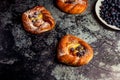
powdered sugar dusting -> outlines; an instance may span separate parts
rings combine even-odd
[[[45,22],[39,27],[43,28],[47,28],[50,24],[47,22]]]
[[[86,2],[82,0],[77,0],[78,3],[82,4],[86,4]]]

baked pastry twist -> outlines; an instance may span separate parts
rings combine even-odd
[[[89,62],[93,57],[93,50],[91,46],[81,39],[78,38],[72,35],[68,34],[69,35],[65,35],[64,38],[63,36],[60,42],[59,43],[58,48],[58,52],[57,57],[59,61],[65,64],[73,66],[79,66],[84,65],[88,63],[89,63]]]
[[[88,4],[88,0],[57,0],[57,2],[56,2],[59,8],[63,11],[67,13],[74,14],[79,14],[86,10]]]
[[[63,11],[67,13],[74,14],[79,14],[85,11],[87,7],[88,3],[88,0],[57,0],[57,4],[59,8]]]
[[[22,16],[23,25],[26,31],[27,31],[34,34],[39,34],[46,31],[53,29],[55,25],[55,21],[48,10],[47,10],[42,6],[37,6],[23,13]]]

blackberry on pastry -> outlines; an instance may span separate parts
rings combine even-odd
[[[91,46],[87,43],[81,39],[72,35],[68,34],[69,35],[65,35],[64,38],[63,36],[60,42],[59,43],[58,48],[58,52],[57,57],[59,61],[65,64],[73,66],[79,66],[83,65],[88,64],[91,59],[93,58],[93,50]]]
[[[57,2],[56,2],[59,8],[63,11],[67,13],[74,14],[79,14],[85,11],[87,7],[88,3],[88,0],[57,0]]]
[[[40,33],[48,31],[54,28],[55,24],[55,21],[49,11],[47,10],[42,6],[37,6],[23,13],[22,16],[23,25],[26,31],[27,31],[34,34],[40,34]]]

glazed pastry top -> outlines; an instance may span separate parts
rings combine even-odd
[[[59,61],[68,65],[77,66],[83,65],[88,63],[93,57],[93,50],[91,46],[87,43],[81,39],[72,35],[68,34],[68,35],[63,36],[60,42],[59,41],[58,51],[58,55],[57,56]]]
[[[63,0],[63,2],[73,4],[79,4],[77,3],[82,4],[86,4],[86,1],[82,0]]]
[[[23,13],[22,18],[23,24],[25,29],[30,32],[34,34],[39,34],[43,32],[45,32],[51,30],[55,27],[55,21],[51,14],[45,7],[41,6],[37,6]]]
[[[50,24],[49,23],[44,21],[43,18],[43,13],[42,15],[41,11],[30,11],[30,10],[26,12],[26,14],[29,19],[30,24],[31,24],[33,29],[35,29],[39,27],[43,28],[42,27],[44,28],[48,26],[50,26]]]

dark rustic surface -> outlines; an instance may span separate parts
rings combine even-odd
[[[120,32],[108,28],[99,21],[96,17],[94,10],[94,6],[97,0],[89,0],[89,5],[87,9],[87,11],[82,14],[76,15],[72,15],[62,12],[56,7],[55,0],[3,0],[1,1],[0,2],[0,80],[120,80]],[[66,34],[72,34],[79,37],[83,39],[90,44],[94,49],[94,57],[91,62],[87,65],[79,67],[75,67],[67,66],[58,62],[56,58],[57,51],[56,51],[58,43],[61,37],[62,36]],[[52,14],[56,21],[56,27],[51,31],[49,31],[39,35],[33,35],[27,32],[23,29],[23,27],[21,19],[21,14],[25,11],[37,5],[42,5],[46,7],[51,13]]]

